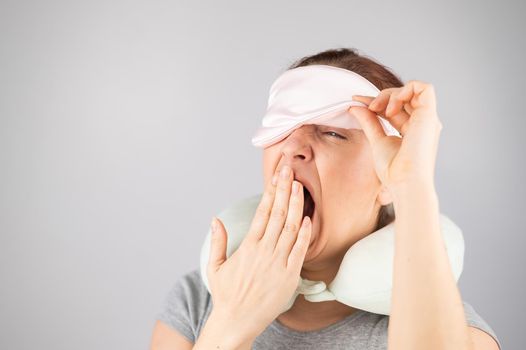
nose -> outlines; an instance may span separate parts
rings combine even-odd
[[[299,128],[295,130],[284,139],[281,145],[281,152],[284,163],[291,165],[296,162],[300,161],[307,162],[312,159],[312,151],[311,144],[310,135],[313,131],[313,125],[304,125]]]

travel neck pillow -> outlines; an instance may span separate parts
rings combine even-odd
[[[336,300],[351,307],[379,314],[389,315],[391,298],[394,251],[394,221],[380,229],[371,233],[351,246],[345,254],[335,278],[327,285],[322,281],[312,281],[301,277],[296,290],[289,303],[285,307],[282,312],[286,311],[291,308],[297,296],[302,293],[306,300],[313,302]],[[262,198],[262,193],[238,201],[225,209],[217,215],[223,222],[228,235],[226,252],[227,258],[231,256],[241,243],[249,229],[257,208]],[[462,230],[447,217],[440,213],[440,227],[445,246],[454,277],[457,282],[463,269],[464,245]],[[211,233],[210,228],[201,249],[200,258],[200,272],[204,283],[210,293],[207,275],[207,267],[209,259]]]

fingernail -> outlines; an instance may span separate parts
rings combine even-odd
[[[305,228],[308,228],[310,226],[311,222],[310,218],[311,217],[307,216],[305,218],[305,224],[304,222]]]
[[[299,183],[296,181],[294,181],[293,184],[293,193],[296,194],[299,192]]]
[[[288,177],[290,173],[290,167],[286,165],[284,165],[281,170],[280,175],[284,179]]]

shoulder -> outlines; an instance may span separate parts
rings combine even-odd
[[[200,270],[196,268],[182,275],[175,281],[165,297],[160,311],[156,316],[156,318],[177,331],[194,343],[209,314],[211,310],[211,296],[203,282],[201,277]]]
[[[470,328],[470,334],[478,334],[477,337],[480,336],[480,332],[484,332],[493,338],[499,347],[499,350],[503,348],[495,332],[489,324],[475,309],[471,304],[463,300],[464,311],[467,323]],[[385,347],[387,341],[389,317],[388,315],[384,315],[368,313],[364,320],[368,320],[367,325],[371,327],[370,336],[375,337],[377,342],[381,341],[385,342]],[[480,339],[485,342],[489,339]]]
[[[472,328],[478,329],[471,332],[474,333],[480,330],[490,335],[497,343],[500,349],[502,349],[501,343],[496,334],[487,321],[483,319],[471,304],[463,300],[464,309],[468,325]]]

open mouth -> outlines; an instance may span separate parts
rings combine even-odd
[[[309,216],[311,220],[314,212],[315,207],[315,203],[310,193],[304,185],[303,189],[304,195],[304,203],[302,220],[305,216]]]

